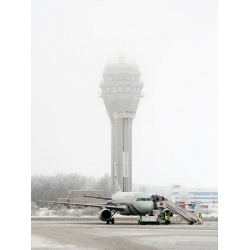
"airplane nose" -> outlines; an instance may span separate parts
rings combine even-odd
[[[148,204],[144,204],[143,209],[142,213],[143,212],[146,213],[150,213],[153,209],[153,203],[146,203]]]
[[[153,209],[153,203],[150,203],[149,206],[149,210],[152,211]]]

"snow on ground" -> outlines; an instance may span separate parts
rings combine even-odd
[[[202,216],[205,217],[218,217],[218,205],[216,206],[211,207],[211,209],[209,209],[209,212],[211,213],[205,213],[207,214],[203,213],[202,212]]]
[[[213,217],[218,217],[218,213],[212,213],[210,214],[202,214],[202,215],[203,218],[208,217],[206,218],[210,217],[208,218]]]
[[[65,245],[58,242],[52,239],[47,239],[49,238],[42,237],[38,235],[31,235],[31,248],[34,249],[38,248],[41,249],[41,248],[44,249],[71,249],[76,248],[76,245],[70,244]]]

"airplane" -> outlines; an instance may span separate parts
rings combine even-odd
[[[162,196],[156,195],[151,195],[147,193],[143,192],[121,192],[121,190],[118,182],[116,168],[114,168],[114,179],[116,192],[110,197],[104,197],[85,195],[87,197],[98,199],[107,200],[107,203],[88,204],[76,203],[63,202],[49,201],[45,201],[48,203],[60,204],[69,205],[89,207],[93,207],[100,208],[100,211],[98,212],[98,216],[100,220],[105,221],[108,225],[110,222],[114,225],[114,218],[111,218],[118,212],[122,215],[138,215],[143,216],[147,214],[151,214],[155,206],[155,202],[161,201],[167,199]],[[187,203],[184,205],[192,205],[195,203]]]

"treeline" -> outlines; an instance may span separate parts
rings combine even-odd
[[[75,174],[67,174],[57,173],[59,174],[45,176],[43,175],[33,175],[31,178],[31,201],[35,202],[37,200],[47,200],[54,201],[58,198],[64,198],[68,196],[70,190],[104,190],[104,196],[111,196],[111,180],[110,175],[106,174],[103,177],[96,179],[92,177],[74,173]]]

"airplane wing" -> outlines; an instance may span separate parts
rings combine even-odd
[[[64,202],[48,201],[44,201],[42,202],[50,203],[66,205],[81,206],[87,207],[91,207],[104,208],[117,211],[123,212],[125,211],[124,207],[116,206],[113,205],[113,206],[106,203],[89,204],[75,203]]]
[[[40,200],[36,200],[36,203],[40,202],[53,203],[57,203],[57,201],[50,201]]]
[[[78,206],[92,207],[96,207],[101,208],[105,206],[106,205],[108,204],[104,203],[106,204],[98,204],[100,203],[96,204],[89,204],[75,203],[61,202],[54,202],[57,204],[69,205]]]
[[[126,211],[125,210],[123,207],[115,206],[107,205],[109,204],[105,203],[101,204],[102,203],[94,204],[90,204],[74,203],[69,203],[59,202],[56,204],[63,204],[70,205],[81,206],[90,207],[105,208],[110,210],[114,210],[122,212]]]
[[[104,197],[96,196],[84,195],[84,197],[96,198],[97,199],[111,200],[113,198],[109,197]]]
[[[123,212],[126,210],[122,207],[116,206],[108,206],[110,205],[104,207],[111,210],[121,211],[119,212]]]
[[[102,197],[98,196],[84,195],[84,197],[88,197],[93,198],[107,200],[112,200],[112,198],[110,197]],[[45,201],[51,203],[55,203],[56,201]],[[44,201],[45,202],[44,200],[36,200],[39,201]]]
[[[193,205],[197,205],[207,203],[214,203],[212,202],[199,202],[195,203],[190,203],[176,204],[180,206],[185,205],[189,205],[189,206]]]
[[[106,208],[112,210],[114,210],[124,212],[125,209],[123,207],[108,205],[107,203],[103,204],[100,203],[96,204],[90,204],[74,203],[69,203],[61,202],[57,202],[57,204],[62,204],[71,205],[80,206],[91,207]]]

